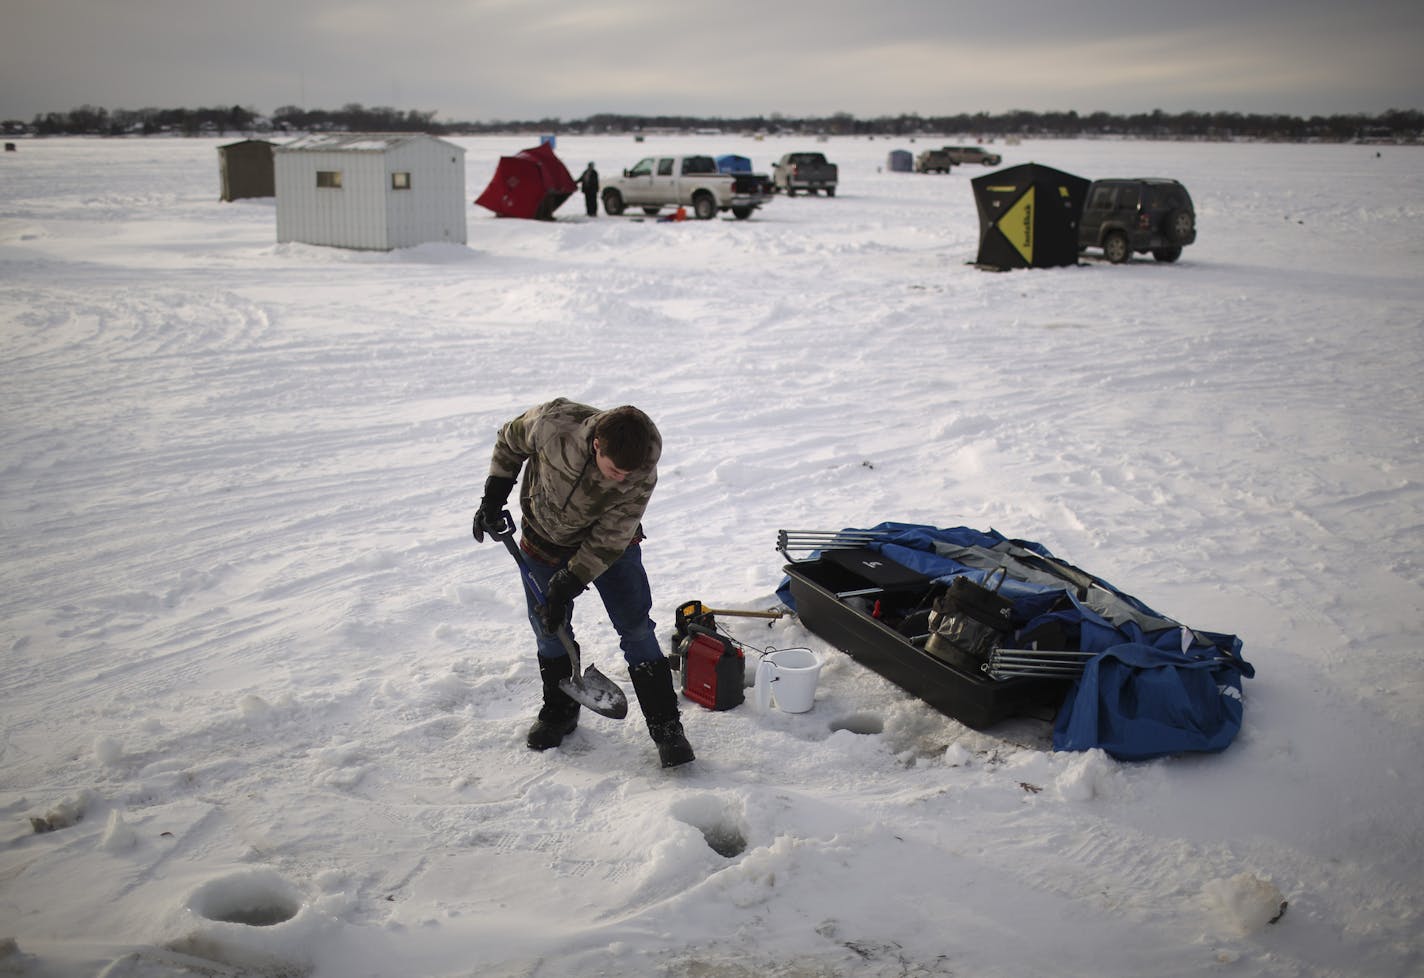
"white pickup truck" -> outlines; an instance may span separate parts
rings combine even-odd
[[[607,180],[601,195],[605,212],[611,216],[621,215],[628,207],[641,207],[646,214],[654,215],[667,206],[689,206],[696,218],[705,220],[714,217],[720,211],[730,211],[737,219],[746,219],[759,207],[772,198],[767,178],[760,174],[719,172],[715,161],[710,155],[646,157],[617,177]]]

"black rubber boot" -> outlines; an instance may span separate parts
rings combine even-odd
[[[630,666],[629,672],[638,702],[647,723],[650,734],[658,749],[661,766],[667,768],[685,764],[695,759],[695,754],[685,735],[680,719],[677,695],[668,661],[664,659]]]
[[[535,722],[528,732],[527,745],[530,749],[541,751],[560,746],[564,738],[576,728],[580,706],[557,686],[560,680],[569,678],[572,673],[572,665],[569,656],[551,659],[540,656],[538,660],[543,688],[543,705]]]

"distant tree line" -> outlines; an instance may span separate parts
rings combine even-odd
[[[263,116],[249,108],[241,107],[115,110],[85,105],[67,112],[38,115],[28,124],[13,119],[0,123],[6,134],[63,135],[154,135],[165,134],[194,135],[256,132],[323,131],[402,131],[445,132],[451,127],[434,121],[436,113],[378,107],[370,109],[354,103],[337,110],[305,110],[292,106],[281,107],[270,116]]]
[[[357,103],[351,103],[336,111],[318,110],[306,110],[293,106],[286,106],[276,109],[271,118],[271,128],[280,131],[415,132],[445,132],[448,126],[435,122],[436,111],[399,110],[386,107],[367,108]]]
[[[29,125],[13,121],[4,121],[3,126],[6,133],[30,132],[36,135],[82,134],[91,135],[155,135],[169,133],[196,135],[215,132],[219,134],[248,131],[257,124],[259,117],[254,111],[238,106],[218,108],[111,110],[86,104],[68,112],[37,115]]]
[[[438,122],[435,111],[403,110],[350,103],[335,111],[283,106],[267,117],[245,107],[114,110],[85,105],[66,113],[38,114],[30,124],[11,119],[0,124],[6,134],[179,135],[332,131],[418,131],[446,135],[468,135],[494,133],[633,134],[667,131],[706,131],[902,137],[939,134],[970,134],[983,139],[1014,136],[1119,136],[1166,139],[1231,139],[1352,141],[1357,139],[1418,140],[1424,132],[1424,114],[1417,110],[1391,110],[1378,114],[1348,114],[1304,117],[1281,114],[1247,114],[1232,112],[1150,112],[1127,114],[1015,110],[1006,112],[930,116],[907,114],[861,119],[842,111],[826,117],[788,117],[781,114],[729,117],[601,113],[575,120],[556,118],[478,122]]]
[[[1351,141],[1365,136],[1416,140],[1424,133],[1424,111],[1394,110],[1375,115],[1361,114],[1304,117],[1223,112],[1168,113],[1161,110],[1126,115],[1098,112],[1082,115],[1075,111],[1057,112],[1015,110],[1007,112],[928,116],[909,114],[861,119],[844,112],[825,117],[790,118],[782,115],[735,117],[644,116],[604,113],[575,121],[546,119],[535,122],[450,123],[450,132],[528,131],[548,132],[637,133],[651,130],[749,132],[904,137],[926,134],[972,134],[985,138],[1016,136],[1074,137],[1104,135],[1175,139],[1255,139]]]

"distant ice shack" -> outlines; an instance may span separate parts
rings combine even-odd
[[[464,149],[448,141],[420,133],[333,133],[307,135],[277,147],[274,156],[277,240],[368,250],[388,250],[429,242],[466,243],[465,182]]]

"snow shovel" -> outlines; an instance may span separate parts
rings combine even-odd
[[[614,719],[624,719],[628,712],[628,700],[623,690],[591,664],[580,674],[581,660],[580,648],[564,623],[554,632],[569,655],[572,668],[570,677],[559,681],[558,687],[575,701],[596,713]],[[508,510],[502,513],[503,523],[500,531],[490,530],[491,535],[503,543],[518,563],[524,585],[539,607],[548,605],[545,596],[514,540],[515,524]]]

